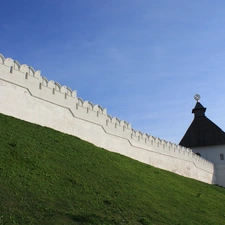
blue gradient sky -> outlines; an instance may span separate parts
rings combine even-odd
[[[198,0],[194,1],[186,0],[68,0],[61,1],[57,0],[10,0],[1,2],[0,13],[0,51],[3,55],[17,60],[22,64],[27,64],[36,70],[40,69],[45,77],[49,80],[54,80],[73,89],[78,91],[78,97],[108,109],[108,114],[131,123],[133,128],[171,142],[178,143],[194,118],[191,111],[195,104],[193,97],[196,93],[201,95],[201,102],[203,106],[207,107],[206,116],[225,130],[224,105],[225,101],[225,0]]]

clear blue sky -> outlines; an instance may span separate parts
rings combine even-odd
[[[225,0],[219,0],[95,0],[11,0],[7,1],[1,1],[0,14],[0,51],[3,55],[17,60],[22,64],[27,64],[36,70],[40,69],[47,79],[56,81],[78,91],[78,97],[108,109],[108,114],[131,123],[134,129],[178,144],[193,119],[191,111],[195,104],[193,97],[196,92],[202,96],[200,102],[207,108],[206,116],[225,130],[225,118],[224,114],[225,98]]]

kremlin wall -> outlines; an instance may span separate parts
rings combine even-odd
[[[63,86],[54,81],[49,81],[41,75],[40,70],[36,71],[31,67],[24,64],[22,65],[18,62],[10,58],[5,58],[0,53],[0,113],[11,116],[29,122],[44,126],[75,136],[92,143],[109,151],[118,153],[149,165],[162,169],[190,178],[211,184],[217,184],[217,180],[214,168],[214,164],[196,155],[192,150],[144,133],[132,129],[131,124],[125,121],[109,115],[106,110],[99,105],[93,105],[91,102],[85,101],[78,97],[76,91],[72,91],[69,87]]]

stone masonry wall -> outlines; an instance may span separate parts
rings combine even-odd
[[[93,105],[91,102],[85,101],[77,97],[77,92],[56,82],[48,80],[40,75],[41,73],[26,65],[20,65],[17,61],[7,58],[0,54],[0,113],[8,115],[30,122],[55,129],[59,131],[73,135],[113,152],[119,153],[144,163],[166,170],[176,173],[183,176],[199,180],[208,183],[217,183],[213,164],[194,154],[191,150],[167,141],[133,130],[130,123],[111,116],[107,114],[107,110],[98,105]]]

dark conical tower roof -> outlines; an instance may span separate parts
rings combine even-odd
[[[203,107],[201,103],[197,101],[196,105],[192,111],[193,114],[194,112],[194,119],[179,144],[181,145],[189,148],[194,147],[217,145],[225,144],[225,133],[215,124],[209,119],[205,116],[205,114],[206,108]]]

